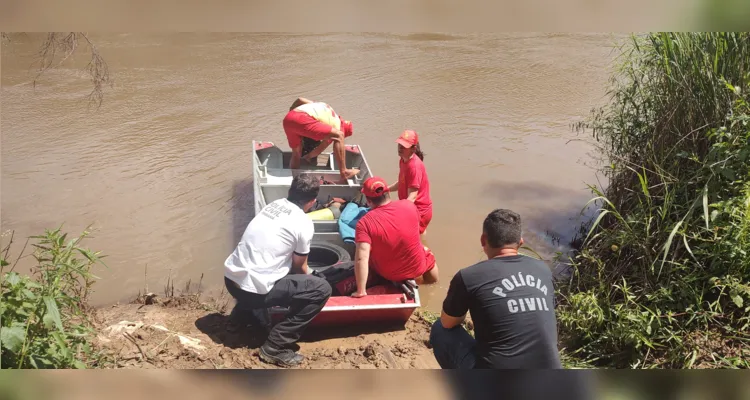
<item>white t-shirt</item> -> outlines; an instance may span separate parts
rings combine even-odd
[[[242,290],[253,293],[264,294],[268,293],[276,282],[288,274],[291,268],[293,252],[302,255],[308,254],[314,233],[314,224],[301,208],[285,199],[279,199],[265,206],[258,215],[254,217],[246,229],[236,249],[225,261],[225,277],[237,283]]]

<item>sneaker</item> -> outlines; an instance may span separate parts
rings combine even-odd
[[[303,362],[304,356],[289,349],[276,349],[265,344],[259,348],[259,356],[263,361],[283,367],[291,367],[299,365]]]

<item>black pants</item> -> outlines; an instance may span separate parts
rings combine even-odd
[[[276,282],[271,290],[265,295],[247,292],[241,289],[225,276],[225,284],[229,293],[237,300],[237,305],[242,311],[252,312],[277,306],[290,308],[284,320],[272,328],[265,343],[276,349],[288,348],[293,344],[298,341],[310,321],[320,312],[331,295],[331,287],[325,280],[314,276],[301,274],[288,275]]]
[[[444,328],[439,318],[432,326],[430,334],[430,342],[432,346],[435,357],[442,369],[474,369],[476,362],[476,340],[460,325],[450,329]]]

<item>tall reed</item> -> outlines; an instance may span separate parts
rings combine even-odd
[[[589,120],[576,128],[591,131],[608,163],[602,170],[608,181],[607,189],[591,186],[599,214],[584,227],[580,251],[572,260],[575,275],[559,289],[562,300],[558,313],[567,353],[593,364],[611,367],[639,367],[750,366],[750,332],[750,163],[750,33],[654,33],[634,37],[623,46],[618,70],[611,80],[609,104],[593,111]]]

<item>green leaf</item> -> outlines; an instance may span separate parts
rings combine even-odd
[[[77,369],[86,369],[86,365],[82,362],[79,360],[75,360],[73,364],[73,366]]]
[[[697,356],[697,351],[693,349],[691,357],[685,367],[687,369],[689,369],[693,366]]]
[[[0,259],[0,267],[4,267],[10,264],[4,259]]]
[[[0,341],[3,347],[9,350],[14,353],[18,353],[21,349],[23,345],[25,338],[25,329],[20,326],[14,326],[10,327],[0,327]]]
[[[45,328],[50,329],[50,330],[54,328],[54,324],[55,324],[54,320],[50,314],[49,313],[45,313],[45,315],[43,317],[43,323],[45,327]]]
[[[8,274],[6,280],[11,286],[15,286],[19,283],[21,279],[19,275],[17,273],[13,272]]]
[[[694,260],[700,265],[700,263],[692,251],[688,243],[687,238],[685,235],[682,235],[683,239],[683,242],[686,249]]]
[[[736,294],[731,297],[735,305],[739,308],[743,307],[744,302],[742,297],[740,294]]]
[[[54,338],[59,349],[60,354],[64,357],[67,358],[71,356],[70,351],[67,344],[62,336],[63,335],[59,332],[52,332],[51,335]]]
[[[63,325],[61,319],[60,313],[56,303],[54,299],[46,295],[43,299],[45,304],[47,308],[47,313],[54,322],[60,332],[63,332]]]
[[[716,220],[717,216],[719,215],[719,211],[717,210],[713,210],[711,213],[710,220],[712,221]]]
[[[592,225],[583,243],[587,243],[590,235],[596,228],[602,219],[606,214],[610,212],[609,210],[602,210],[602,211]]]
[[[660,275],[667,257],[669,250],[671,247],[673,239],[679,228],[682,224],[684,220],[680,220],[675,226],[672,230],[670,234],[664,247],[664,253],[661,264],[659,272],[656,276]]]
[[[23,290],[22,288],[22,293],[28,298],[32,300],[34,300],[36,299],[36,295],[28,289],[24,288]]]
[[[709,186],[705,185],[703,193],[703,203],[704,217],[706,228],[707,229],[709,229],[709,219],[708,198],[708,187]]]

